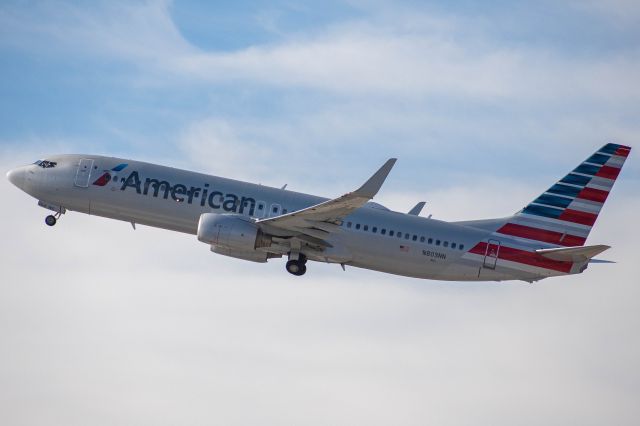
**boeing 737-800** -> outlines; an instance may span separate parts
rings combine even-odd
[[[39,205],[55,212],[44,220],[51,227],[68,210],[171,230],[195,235],[215,253],[255,262],[265,262],[273,258],[287,257],[286,270],[295,275],[304,275],[308,260],[346,265],[417,278],[463,281],[484,281],[521,280],[532,282],[548,277],[582,273],[597,254],[609,248],[605,245],[585,245],[589,233],[630,151],[630,147],[610,143],[604,146],[524,208],[511,216],[496,219],[449,222],[418,216],[424,203],[420,203],[408,213],[399,213],[369,201],[376,195],[395,163],[396,159],[390,159],[358,189],[334,199],[327,199],[311,195],[136,161],[95,155],[56,155],[13,170],[6,175],[13,184],[38,200]]]

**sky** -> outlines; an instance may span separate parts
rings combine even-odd
[[[514,213],[608,141],[637,147],[640,134],[640,5],[633,0],[491,1],[273,1],[204,2],[180,0],[135,2],[2,1],[0,9],[0,171],[59,153],[94,153],[138,159],[332,197],[356,188],[390,156],[400,159],[376,200],[394,210],[407,211],[418,201],[428,201],[424,213],[446,221],[498,217]],[[405,278],[335,265],[311,264],[305,277],[290,276],[279,259],[262,266],[216,255],[194,237],[70,212],[52,229],[42,223],[46,212],[5,179],[0,179],[3,207],[0,252],[0,423],[17,425],[216,424],[589,425],[638,423],[640,391],[640,289],[636,270],[640,192],[640,166],[633,151],[587,243],[612,245],[602,256],[618,263],[593,265],[582,275],[525,283],[449,283]]]

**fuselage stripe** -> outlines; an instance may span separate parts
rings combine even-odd
[[[570,273],[573,263],[571,262],[558,261],[546,258],[534,252],[521,250],[506,246],[500,246],[498,253],[498,259],[501,259],[523,264],[566,273]],[[470,250],[470,252],[476,254],[484,256],[487,250],[487,243],[483,242],[480,242]]]

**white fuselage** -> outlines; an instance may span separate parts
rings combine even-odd
[[[92,155],[63,155],[50,158],[58,163],[55,168],[43,168],[36,165],[25,166],[16,185],[34,197],[49,205],[79,212],[196,235],[200,216],[204,213],[223,213],[243,215],[255,219],[267,218],[302,209],[327,200],[316,196],[131,160]],[[495,228],[489,221],[483,226],[451,223],[395,212],[370,202],[343,219],[340,230],[328,240],[331,246],[320,252],[305,253],[310,260],[338,263],[405,276],[443,280],[480,281],[517,279],[530,281],[564,273],[533,268],[529,271],[515,270],[494,261],[487,266],[486,255],[467,256],[470,249],[480,243],[489,241]],[[535,248],[545,248],[545,244],[538,244]],[[123,164],[124,169],[113,171]]]

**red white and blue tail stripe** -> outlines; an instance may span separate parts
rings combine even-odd
[[[627,146],[608,143],[514,216],[496,232],[500,234],[561,246],[571,247],[584,245],[588,235],[598,216],[631,149]]]
[[[507,276],[533,281],[549,276],[579,273],[585,269],[590,253],[601,253],[606,246],[587,247],[583,250],[577,249],[583,246],[630,152],[631,147],[609,143],[600,149],[523,209],[509,218],[487,222],[492,224],[493,231],[464,254],[463,258],[484,265],[479,268],[478,276],[490,279],[503,279]],[[571,257],[568,253],[587,253],[582,257]]]

